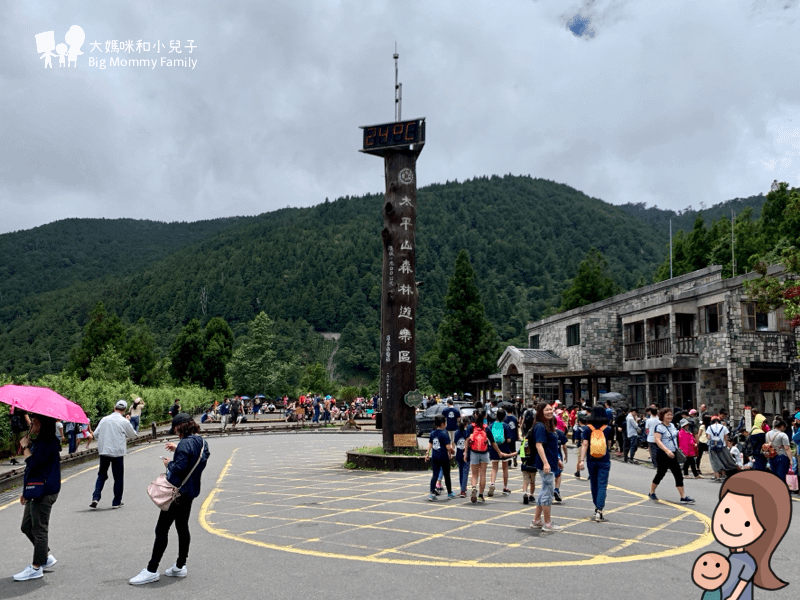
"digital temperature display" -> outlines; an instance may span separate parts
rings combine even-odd
[[[362,127],[363,131],[363,152],[372,153],[382,153],[383,150],[425,144],[425,123],[424,118],[414,120]]]

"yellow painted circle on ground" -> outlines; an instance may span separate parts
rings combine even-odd
[[[351,472],[340,467],[333,455],[329,461],[316,455],[267,466],[255,454],[259,449],[238,449],[232,454],[199,512],[201,526],[214,535],[263,548],[316,557],[342,559],[376,563],[427,566],[519,568],[607,564],[664,558],[696,551],[714,542],[709,518],[686,506],[649,500],[648,496],[609,485],[605,524],[590,521],[593,508],[588,481],[564,477],[561,487],[565,503],[553,506],[553,521],[564,528],[561,532],[545,532],[529,528],[535,506],[522,504],[520,471],[512,471],[509,482],[513,495],[488,498],[485,504],[474,505],[463,499],[426,501],[430,473]]]

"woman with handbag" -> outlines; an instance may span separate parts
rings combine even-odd
[[[150,560],[147,566],[136,576],[129,580],[130,584],[139,585],[158,581],[160,576],[158,566],[168,544],[169,530],[174,522],[178,535],[179,548],[177,562],[165,571],[165,575],[172,577],[185,577],[187,573],[186,563],[190,543],[189,518],[193,499],[199,496],[201,477],[210,453],[206,441],[199,435],[200,427],[187,413],[179,413],[173,419],[171,433],[177,434],[180,439],[179,444],[167,443],[166,448],[174,453],[173,461],[163,457],[167,482],[176,488],[180,492],[165,510],[161,510],[155,532],[156,536]]]
[[[651,484],[649,496],[651,500],[658,501],[655,491],[668,470],[672,472],[676,487],[680,495],[680,502],[684,504],[693,504],[696,500],[684,494],[683,477],[677,455],[680,451],[678,447],[678,432],[672,423],[673,413],[670,408],[663,408],[658,411],[659,422],[654,429],[654,437],[657,448],[656,457],[656,464],[657,472]]]
[[[50,513],[61,489],[60,453],[61,447],[55,432],[55,419],[38,415],[32,415],[30,433],[20,440],[26,465],[23,482],[23,491],[20,497],[20,502],[24,507],[21,529],[34,546],[33,562],[22,571],[14,575],[14,580],[19,581],[41,578],[45,569],[51,568],[57,561],[49,552],[48,538]]]

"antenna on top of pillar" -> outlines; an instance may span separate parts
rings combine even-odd
[[[397,51],[397,43],[395,43],[395,51],[393,55],[395,63],[395,122],[401,121],[402,95],[402,83],[398,83],[398,63],[399,55]]]

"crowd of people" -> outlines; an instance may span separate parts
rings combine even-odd
[[[473,503],[485,503],[485,496],[510,495],[509,474],[512,463],[522,471],[522,504],[536,504],[531,528],[557,532],[562,528],[553,521],[552,506],[562,502],[560,486],[568,455],[569,433],[577,453],[576,478],[586,469],[594,508],[593,519],[603,523],[612,453],[625,462],[636,462],[637,449],[646,448],[655,470],[648,497],[658,502],[657,489],[669,471],[682,504],[695,503],[684,489],[685,477],[704,478],[699,468],[703,454],[708,453],[714,480],[722,482],[742,470],[770,472],[784,482],[797,468],[797,449],[800,445],[800,411],[792,416],[786,411],[769,425],[765,416],[754,410],[750,427],[743,418],[735,427],[724,408],[712,416],[702,404],[699,411],[650,406],[642,417],[636,408],[614,407],[611,402],[589,406],[585,401],[566,410],[559,401],[538,403],[526,409],[521,403],[475,402],[472,417],[462,416],[452,396],[441,414],[435,416],[425,458],[433,463],[428,500],[433,501],[446,490],[448,498],[462,497]],[[28,427],[18,444],[26,465],[20,502],[24,506],[21,529],[34,546],[32,563],[13,577],[18,581],[40,578],[57,563],[48,546],[49,518],[61,488],[60,457],[62,442],[89,432],[88,442],[96,439],[100,462],[89,508],[98,508],[110,468],[114,481],[111,509],[123,508],[124,464],[128,440],[136,438],[143,403],[139,397],[131,403],[119,399],[111,413],[101,419],[94,431],[78,424],[62,423],[50,417],[18,411],[11,416],[20,427]],[[175,454],[172,459],[162,457],[167,481],[178,491],[177,498],[159,515],[151,557],[146,567],[129,582],[137,586],[159,580],[158,568],[167,545],[168,533],[174,523],[178,536],[178,558],[164,575],[184,578],[190,540],[188,524],[193,499],[200,494],[200,479],[209,456],[208,445],[199,434],[201,428],[176,400],[170,410],[172,433],[178,435],[179,443],[167,443],[165,448]],[[340,407],[335,398],[310,395],[296,401],[282,400],[285,416],[302,414],[313,422],[330,421],[337,410],[347,415],[371,405],[362,398]],[[214,408],[225,428],[230,421],[232,428],[248,413],[256,418],[259,408],[236,396]],[[454,458],[458,471],[458,494],[451,478],[451,462]]]
[[[800,445],[800,412],[794,415],[790,425],[788,413],[776,418],[769,427],[764,416],[755,411],[749,432],[743,420],[734,428],[724,408],[712,416],[702,404],[699,411],[650,406],[641,417],[637,408],[615,407],[610,401],[590,407],[585,401],[565,409],[559,401],[539,403],[527,409],[515,402],[505,410],[497,399],[487,403],[475,402],[472,417],[464,417],[450,396],[440,415],[436,414],[426,456],[434,464],[428,499],[435,501],[445,490],[450,498],[465,498],[471,486],[470,502],[483,502],[495,494],[502,472],[502,494],[509,495],[508,472],[511,462],[516,468],[518,459],[522,477],[522,503],[536,505],[532,527],[552,531],[561,529],[551,520],[551,506],[561,502],[560,482],[568,456],[569,433],[579,456],[574,477],[581,478],[583,469],[587,471],[594,508],[593,520],[603,521],[612,453],[627,463],[638,463],[636,452],[645,447],[655,471],[648,493],[650,500],[659,501],[656,490],[669,471],[681,504],[692,504],[696,501],[685,492],[685,478],[705,478],[700,469],[702,455],[707,452],[715,481],[722,483],[730,476],[742,470],[769,471],[793,488],[787,476],[797,472],[797,449]],[[454,458],[458,473],[459,494],[452,489],[449,465]],[[539,494],[535,494],[537,474],[540,481]],[[487,493],[487,469],[491,462]]]
[[[292,400],[287,396],[273,400],[268,400],[262,396],[253,399],[239,396],[224,399],[222,403],[216,403],[204,411],[200,422],[222,423],[222,427],[225,431],[229,425],[234,428],[240,423],[258,419],[258,414],[280,414],[285,422],[303,422],[320,423],[326,425],[336,421],[345,421],[372,415],[378,410],[379,398],[376,394],[371,400],[359,397],[347,402],[329,395],[308,394]]]

